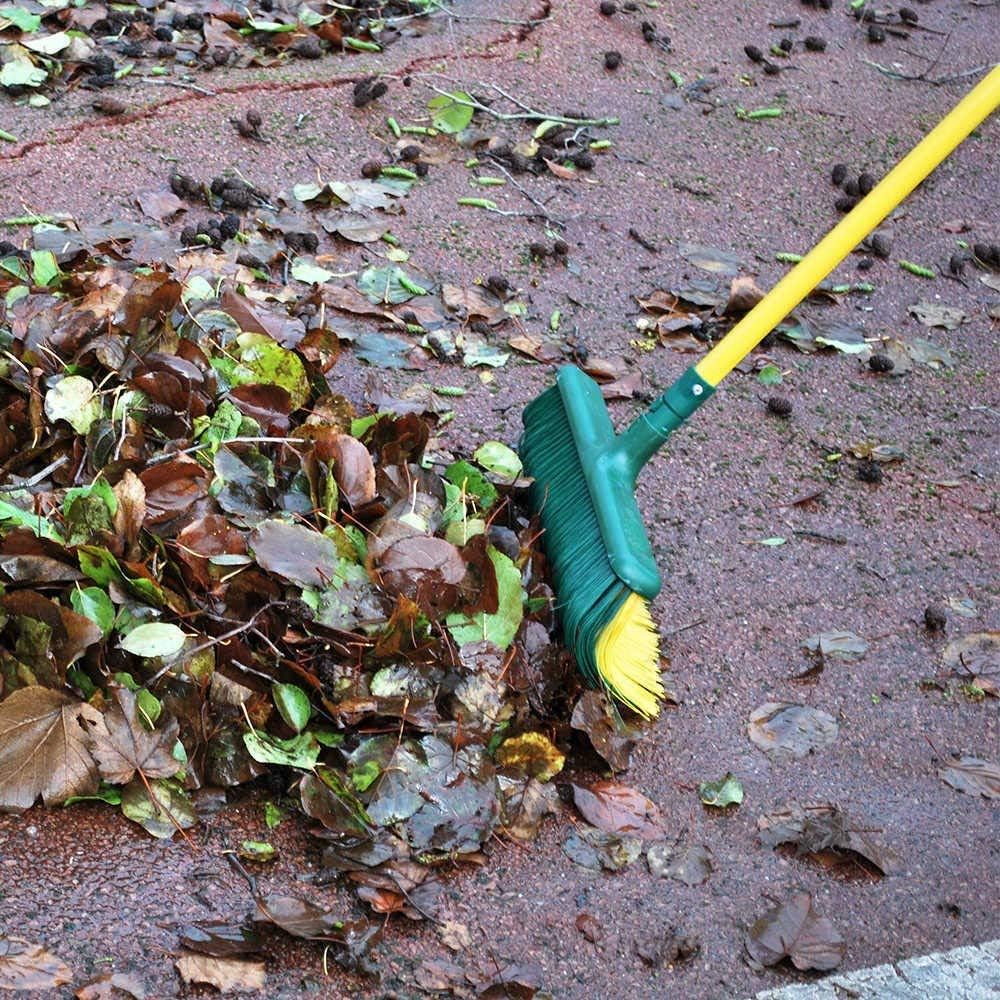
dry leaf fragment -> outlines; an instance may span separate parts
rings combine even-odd
[[[957,790],[972,795],[981,795],[989,799],[1000,799],[1000,767],[994,762],[970,756],[950,757],[944,767],[938,770],[940,777],[948,784]]]
[[[223,993],[256,990],[262,990],[265,985],[266,971],[264,962],[244,959],[220,958],[202,954],[189,953],[182,955],[175,964],[179,974],[185,983],[208,983]]]
[[[97,768],[87,749],[88,735],[83,723],[97,724],[101,719],[100,713],[91,706],[57,691],[36,685],[14,691],[0,705],[0,812],[20,812],[32,806],[39,794],[47,806],[59,804],[72,796],[94,793],[98,785]]]
[[[607,832],[637,836],[647,841],[663,839],[666,834],[659,809],[653,802],[636,790],[613,781],[601,780],[587,786],[573,784],[574,802],[581,815],[596,827]]]
[[[787,956],[799,970],[814,969],[826,971],[836,968],[842,961],[846,952],[846,943],[829,919],[817,916],[812,906],[812,894],[800,891],[768,911],[755,922],[745,937],[745,948],[752,959],[764,966],[775,965]]]
[[[73,975],[69,967],[57,956],[38,945],[13,937],[0,937],[0,990],[19,992],[54,989],[72,981]]]

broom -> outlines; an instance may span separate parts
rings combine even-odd
[[[624,431],[616,436],[598,385],[576,367],[564,366],[557,373],[556,383],[525,407],[520,452],[526,473],[534,479],[527,498],[540,519],[566,646],[573,652],[583,678],[591,687],[601,687],[643,718],[656,717],[663,694],[659,668],[659,642],[648,604],[662,585],[634,495],[637,473],[662,444],[713,392],[718,383],[923,180],[1000,104],[1000,66],[995,68],[806,255],[733,329]]]

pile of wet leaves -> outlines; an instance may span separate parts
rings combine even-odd
[[[447,343],[471,365],[490,353],[489,329],[510,319],[509,289],[461,288],[404,270],[398,244],[380,240],[406,186],[390,179],[310,184],[274,197],[237,178],[179,181],[137,196],[146,213],[172,222],[89,225],[41,217],[7,220],[30,227],[22,242],[0,245],[3,359],[0,386],[0,811],[103,799],[157,838],[188,837],[222,790],[261,782],[305,815],[323,844],[323,879],[346,879],[372,912],[421,919],[437,913],[438,863],[477,859],[494,834],[530,839],[559,802],[552,780],[563,767],[571,727],[541,720],[569,718],[578,689],[569,656],[551,641],[551,595],[539,572],[535,528],[515,503],[524,483],[517,453],[500,441],[484,441],[468,459],[447,452],[439,435],[459,388],[416,384],[400,399],[373,387],[350,398],[341,391],[346,364],[426,367]],[[254,894],[254,917],[296,935],[335,943],[345,966],[363,971],[381,923],[348,923],[300,898]],[[589,691],[571,722],[615,766],[628,764],[619,721],[602,697]],[[365,267],[339,276],[326,269],[315,234],[378,245]],[[194,950],[218,959],[234,954],[237,925],[206,930]],[[218,230],[181,239],[196,189],[200,206],[224,211]],[[242,848],[244,858],[264,863],[274,854],[265,842]],[[226,197],[238,189],[255,208],[250,215]]]

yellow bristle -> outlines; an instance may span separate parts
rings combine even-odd
[[[659,668],[659,638],[649,612],[648,603],[638,594],[630,593],[614,617],[603,629],[596,643],[595,657],[599,674],[609,691],[620,701],[648,720],[657,716],[664,693]]]

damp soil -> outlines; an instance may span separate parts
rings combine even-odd
[[[953,367],[891,375],[836,351],[805,354],[779,342],[757,352],[786,373],[779,391],[794,407],[784,419],[766,410],[772,389],[738,372],[645,469],[637,492],[665,582],[654,605],[677,703],[646,729],[624,780],[659,804],[668,825],[711,848],[717,871],[700,887],[652,877],[643,861],[612,875],[574,866],[560,847],[578,819],[568,806],[531,844],[491,843],[483,865],[448,870],[444,916],[468,926],[475,956],[536,962],[551,996],[738,997],[811,977],[785,966],[754,972],[743,958],[742,934],[762,912],[795,889],[806,889],[847,940],[846,969],[998,937],[1000,918],[989,890],[1000,874],[997,804],[950,789],[936,771],[953,752],[996,758],[1000,735],[996,699],[971,700],[953,678],[937,686],[943,645],[956,636],[1000,627],[996,585],[998,436],[997,293],[971,268],[964,283],[944,277],[958,239],[997,242],[997,121],[986,122],[891,219],[892,253],[862,273],[876,291],[816,308],[875,337],[927,338],[952,353]],[[704,349],[688,340],[637,348],[637,296],[702,277],[676,250],[686,240],[733,252],[764,289],[785,272],[775,252],[805,252],[837,219],[829,169],[838,161],[879,175],[936,122],[998,56],[991,7],[943,0],[918,5],[921,29],[876,45],[847,11],[772,0],[747,7],[717,2],[602,15],[598,3],[553,3],[460,4],[384,54],[335,55],[278,70],[217,69],[196,79],[201,91],[124,81],[112,93],[130,109],[121,119],[99,118],[77,91],[44,110],[5,106],[5,125],[23,141],[0,150],[6,209],[69,213],[81,221],[140,216],[133,194],[162,184],[175,165],[206,179],[235,167],[252,183],[275,192],[305,179],[359,176],[363,162],[384,155],[386,115],[418,121],[434,86],[500,87],[537,107],[621,118],[593,169],[576,179],[522,178],[551,219],[496,216],[455,203],[470,192],[465,151],[434,141],[447,155],[411,195],[392,229],[420,269],[462,285],[500,272],[523,291],[526,331],[543,333],[557,308],[567,343],[625,361],[655,395]],[[244,839],[271,839],[281,857],[256,877],[272,891],[301,891],[352,916],[359,905],[345,893],[312,884],[320,848],[293,820],[265,831],[261,793],[249,788],[206,821],[191,843],[154,841],[108,808],[90,805],[0,817],[0,931],[47,945],[74,969],[74,988],[108,970],[135,972],[152,996],[210,996],[176,977],[177,928],[188,920],[238,916],[248,909],[247,886],[224,856]],[[266,937],[267,997],[421,995],[415,972],[425,961],[472,959],[446,950],[435,925],[392,918],[376,951],[383,978],[354,978],[325,963],[322,946]],[[903,860],[901,873],[879,879],[853,868],[828,869],[760,846],[755,818],[787,801],[837,801],[868,822]],[[445,440],[458,453],[491,436],[515,443],[523,406],[551,380],[553,368],[517,356],[491,373],[448,365],[440,380],[467,388]],[[787,699],[824,709],[840,722],[837,742],[800,760],[773,763],[747,741],[746,720],[757,705]],[[859,662],[832,661],[806,681],[805,637],[832,628],[864,635],[871,649]],[[859,480],[849,447],[863,441],[894,444],[906,455],[876,483]],[[701,943],[690,960],[656,968],[639,958],[636,944],[679,931]],[[414,375],[363,368],[345,352],[338,363],[344,393],[358,397],[375,382],[400,390]],[[744,804],[720,813],[701,807],[696,785],[729,772],[745,785]],[[906,310],[920,298],[960,307],[970,319],[956,330],[924,329]],[[386,74],[387,96],[358,110],[351,105],[352,83],[371,72]],[[787,35],[795,45],[774,76],[746,57],[746,44],[765,50]],[[559,236],[569,244],[566,260],[532,261],[527,245]],[[260,109],[264,142],[240,136],[229,119]],[[533,206],[510,184],[493,196],[504,209],[529,213]],[[949,611],[943,632],[925,629],[924,608],[942,601]],[[781,118],[740,119],[736,108],[782,107]],[[572,773],[593,777],[594,758],[571,754]],[[933,282],[899,268],[902,259],[935,269]],[[640,403],[613,402],[612,417],[624,424]],[[833,277],[858,281],[856,254]],[[805,35],[824,37],[824,51],[803,51]],[[646,17],[657,23],[653,44],[640,27]],[[606,51],[622,54],[612,72]]]

